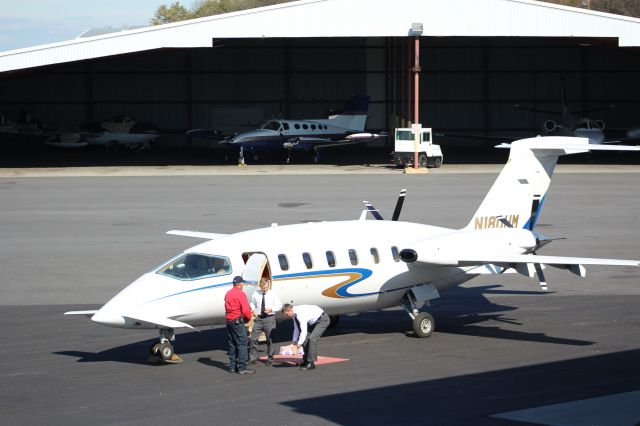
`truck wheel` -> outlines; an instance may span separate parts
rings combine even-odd
[[[427,157],[425,153],[420,153],[419,156],[419,167],[422,168],[427,167]]]
[[[441,166],[442,162],[442,157],[436,157],[434,163],[434,168],[439,168]]]

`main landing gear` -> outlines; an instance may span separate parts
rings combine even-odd
[[[153,344],[150,348],[150,354],[147,361],[156,363],[160,362],[171,363],[179,363],[183,361],[179,356],[175,354],[175,351],[171,341],[175,341],[174,329],[160,329],[160,341]]]
[[[405,310],[412,320],[413,329],[416,336],[422,338],[430,337],[435,328],[435,319],[428,313],[419,311],[416,305],[416,298],[413,291],[409,291],[402,297],[402,305]]]

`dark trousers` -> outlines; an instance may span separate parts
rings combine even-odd
[[[242,321],[228,321],[226,325],[228,335],[229,349],[229,366],[231,370],[242,370],[247,368],[248,359],[247,340],[247,335],[246,330]]]
[[[330,322],[329,316],[324,312],[315,324],[309,326],[307,338],[303,344],[304,353],[303,362],[313,362],[317,360],[317,342],[329,326]]]
[[[267,353],[269,358],[273,358],[275,351],[275,346],[273,343],[273,335],[276,328],[275,314],[264,318],[259,317],[254,319],[254,324],[252,330],[252,339],[250,359],[252,361],[259,359],[258,348],[258,339],[262,331],[265,333],[267,341]]]

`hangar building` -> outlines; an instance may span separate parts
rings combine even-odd
[[[560,79],[564,77],[569,108],[586,111],[615,103],[615,107],[592,113],[609,127],[620,128],[640,125],[638,113],[640,98],[640,20],[530,0],[303,0],[294,2],[180,22],[4,52],[0,52],[0,112],[13,121],[25,109],[36,119],[62,129],[123,114],[160,126],[167,134],[160,139],[168,144],[189,144],[185,129],[210,128],[230,133],[244,130],[246,125],[279,116],[290,118],[322,117],[331,108],[338,109],[353,94],[371,95],[368,129],[388,129],[414,121],[411,115],[412,24],[421,23],[420,123],[439,132],[459,132],[489,135],[536,135],[550,114],[514,109],[514,104],[551,111],[561,110]]]

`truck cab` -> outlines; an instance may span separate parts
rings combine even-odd
[[[393,163],[398,167],[411,167],[414,163],[414,156],[415,152],[414,141],[414,134],[411,128],[396,128],[394,135],[394,144]],[[440,146],[432,143],[432,128],[420,128],[420,142],[418,152],[418,162],[420,167],[429,167],[436,168],[440,167],[443,161],[443,155]]]

